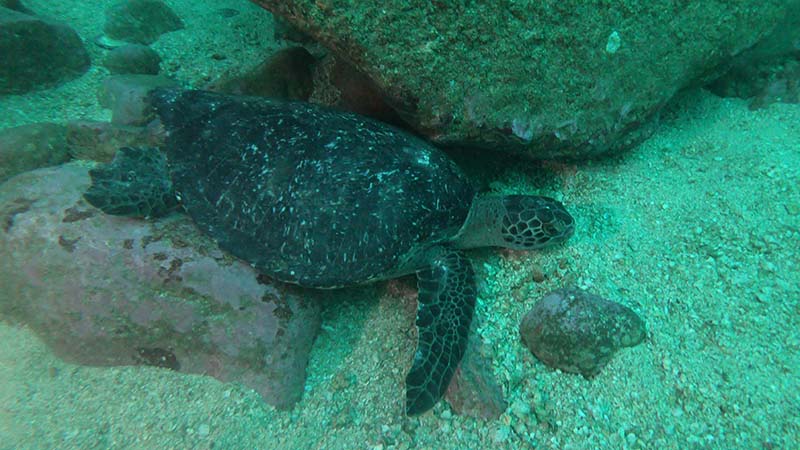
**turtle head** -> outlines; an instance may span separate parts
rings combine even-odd
[[[487,246],[497,246],[520,250],[531,250],[550,246],[564,241],[573,234],[575,225],[574,219],[559,201],[548,197],[525,195],[488,195],[474,198],[467,220],[455,240],[455,245],[461,248],[469,248]]]
[[[503,212],[498,231],[504,243],[503,246],[515,249],[528,250],[541,248],[564,241],[573,234],[575,225],[574,220],[561,203],[551,198],[547,197],[524,195],[511,195],[502,197]]]

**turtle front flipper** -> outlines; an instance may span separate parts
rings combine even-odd
[[[466,350],[468,335],[476,301],[476,288],[474,272],[470,262],[461,251],[448,249],[435,257],[428,268],[417,271],[418,289],[418,309],[416,323],[418,330],[418,345],[414,358],[412,367],[406,378],[406,390],[407,394],[406,411],[408,415],[416,415],[426,412],[443,396]]]
[[[166,157],[160,150],[153,148],[141,148],[125,147],[118,150],[112,162],[88,171],[93,182],[83,197],[92,205],[100,209],[107,214],[142,217],[156,217],[165,215],[179,204],[170,182]]]

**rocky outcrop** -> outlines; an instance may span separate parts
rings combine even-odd
[[[163,367],[187,373],[206,374],[224,381],[238,381],[258,391],[268,403],[283,408],[291,407],[302,395],[309,352],[320,323],[319,308],[313,297],[325,294],[274,283],[258,274],[249,265],[223,254],[211,240],[200,234],[188,217],[179,213],[153,222],[105,215],[88,205],[81,197],[89,182],[87,163],[72,163],[21,174],[0,186],[0,318],[27,324],[61,357],[75,363],[100,366],[140,364]]]
[[[573,0],[554,2],[412,2],[393,0],[380,3],[306,0],[253,0],[316,39],[372,79],[390,103],[411,126],[439,144],[477,146],[541,158],[557,156],[580,157],[629,147],[650,135],[659,110],[682,89],[707,82],[726,71],[729,59],[753,46],[779,24],[781,18],[800,7],[800,0],[748,0],[736,2],[642,2],[611,4]],[[784,40],[779,45],[790,46],[794,43]]]

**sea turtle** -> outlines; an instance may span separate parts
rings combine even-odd
[[[225,251],[249,263],[260,272],[281,281],[314,288],[338,288],[416,273],[418,284],[418,346],[406,382],[406,412],[412,416],[429,410],[443,395],[465,351],[477,291],[474,270],[462,250],[475,247],[498,246],[520,249],[536,249],[563,241],[573,233],[575,223],[562,204],[552,198],[523,195],[479,195],[459,168],[444,152],[408,133],[371,119],[310,104],[173,89],[158,89],[148,95],[164,133],[162,148],[121,148],[111,163],[91,170],[92,184],[84,196],[88,202],[109,214],[149,217],[161,216],[179,207]]]

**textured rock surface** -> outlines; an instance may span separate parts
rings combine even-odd
[[[75,31],[66,25],[5,8],[0,7],[0,53],[2,60],[0,64],[0,94],[19,94],[38,89],[48,88],[79,76],[87,70],[90,63],[89,56],[80,38]]]
[[[313,88],[312,74],[316,62],[313,56],[303,47],[291,47],[279,51],[272,55],[264,62],[236,76],[224,75],[206,88],[218,92],[245,95],[254,95],[275,98],[307,101]]]
[[[108,122],[80,120],[67,122],[66,147],[71,157],[75,159],[91,160],[101,162],[110,162],[117,151],[120,147],[156,146],[159,141],[150,128],[142,127],[119,125]]]
[[[758,109],[775,102],[794,103],[800,102],[800,6],[785,16],[772,33],[766,36],[755,46],[743,52],[731,61],[731,68],[726,74],[709,85],[711,91],[720,96],[750,99],[751,109]]]
[[[587,2],[583,0],[524,2],[507,0],[494,2],[431,2],[390,0],[379,5],[341,0],[254,0],[333,50],[376,82],[392,104],[414,128],[441,144],[469,144],[544,157],[557,155],[582,156],[626,147],[649,135],[652,116],[683,87],[706,82],[722,73],[728,59],[753,45],[779,23],[779,19],[800,6],[800,0],[760,0],[691,2],[676,0],[657,2]]]
[[[548,294],[536,304],[524,318],[520,327],[522,340],[535,356],[547,365],[568,372],[579,373],[587,377],[595,376],[608,362],[619,348],[635,346],[645,338],[645,327],[643,322],[631,309],[580,289],[559,289]]]
[[[111,38],[133,43],[144,44],[150,44],[156,41],[161,34],[185,28],[182,20],[163,2],[159,0],[123,0],[110,7],[106,13],[106,22],[104,26],[105,33]]]
[[[125,146],[154,146],[157,138],[148,128],[112,124],[107,122],[89,121],[70,121],[65,124],[55,123],[36,123],[0,130],[0,183],[20,173],[44,167],[62,164],[73,158],[107,162],[112,159],[118,148]]]
[[[161,59],[157,52],[146,45],[136,44],[128,44],[112,49],[108,54],[102,64],[108,69],[111,74],[148,74],[152,75],[159,74]]]
[[[320,323],[318,305],[307,296],[321,294],[273,284],[254,272],[250,266],[222,254],[211,241],[200,234],[186,215],[176,214],[154,222],[107,216],[87,205],[80,197],[89,182],[86,165],[75,163],[24,173],[0,185],[0,317],[27,324],[62,357],[70,361],[90,365],[120,365],[143,364],[165,367],[189,373],[207,374],[224,381],[238,381],[258,391],[271,405],[289,407],[300,398],[303,390],[308,353]]]
[[[101,106],[111,109],[112,115],[111,123],[119,125],[145,125],[153,119],[153,111],[145,100],[146,93],[155,88],[177,86],[177,82],[164,76],[136,74],[126,74],[124,75],[113,75],[106,78],[103,82],[98,93],[98,100]]]
[[[20,173],[46,166],[61,164],[69,159],[68,149],[65,144],[68,132],[66,125],[51,123],[37,123],[0,130],[0,183],[13,176]]]
[[[507,409],[508,405],[503,395],[502,389],[495,378],[492,371],[492,362],[483,354],[484,346],[474,324],[471,329],[466,353],[446,392],[446,398],[456,413],[486,420],[495,420]]]

